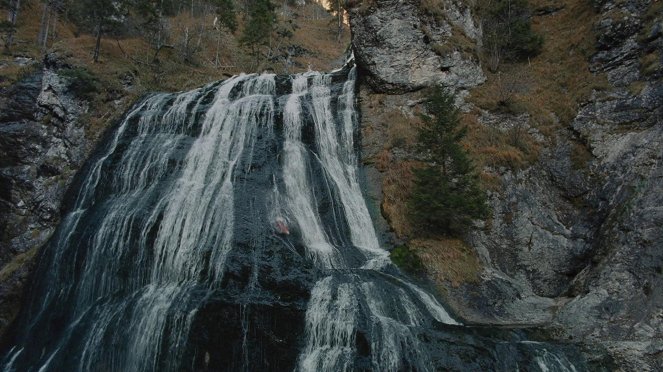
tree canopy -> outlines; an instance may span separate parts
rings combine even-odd
[[[274,12],[274,6],[270,0],[254,0],[249,4],[248,15],[249,13],[249,18],[240,41],[244,44],[254,46],[265,45],[269,39],[273,27],[276,21],[276,16]]]

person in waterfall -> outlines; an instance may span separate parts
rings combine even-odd
[[[279,234],[285,235],[289,235],[290,233],[287,224],[286,219],[281,216],[277,216],[275,219],[274,226],[276,230]]]

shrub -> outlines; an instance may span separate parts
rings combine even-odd
[[[407,246],[403,245],[397,247],[390,252],[390,257],[393,263],[397,266],[402,270],[408,273],[413,274],[418,274],[423,273],[424,267],[419,257]]]
[[[532,30],[531,25],[531,17],[527,0],[483,0],[479,2],[478,9],[482,19],[482,25],[484,32],[484,42],[485,50],[491,70],[496,71],[502,61],[513,62],[522,61],[537,55],[542,51],[543,37]]]
[[[84,99],[89,100],[97,93],[100,91],[99,82],[87,69],[83,68],[64,69],[59,73],[67,80],[67,88],[77,96]]]

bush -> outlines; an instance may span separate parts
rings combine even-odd
[[[500,63],[504,61],[511,62],[523,61],[540,53],[543,45],[543,37],[532,30],[531,25],[531,16],[527,0],[481,0],[478,6],[478,11],[482,19],[482,26],[484,33],[484,47],[491,70],[496,71]]]
[[[84,99],[89,100],[97,93],[100,91],[98,80],[85,68],[74,68],[70,69],[67,69],[60,71],[60,75],[66,79],[67,83],[67,88],[77,96]]]
[[[424,267],[420,259],[414,252],[404,245],[405,246],[399,246],[394,249],[390,252],[390,257],[393,263],[397,266],[402,270],[408,273],[413,274],[420,274],[424,271]]]
[[[432,116],[422,115],[425,125],[419,130],[419,151],[429,154],[431,162],[414,171],[414,186],[409,203],[410,215],[415,225],[424,233],[452,236],[462,235],[470,227],[473,220],[488,217],[488,208],[484,191],[480,188],[478,177],[473,164],[460,143],[468,130],[464,127],[459,128],[459,114],[454,105],[454,96],[446,93],[438,86],[431,93],[426,106],[427,110]]]
[[[506,52],[505,55],[507,59],[511,59],[515,61],[521,61],[537,55],[541,52],[543,44],[543,37],[532,30],[529,18],[522,18],[514,21],[511,25],[511,31],[509,35],[510,36],[504,46]]]

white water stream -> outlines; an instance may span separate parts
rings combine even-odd
[[[274,237],[279,233],[265,223],[284,222],[291,235],[279,237],[291,255],[299,255],[295,245],[301,246],[319,280],[304,284],[312,288],[305,315],[305,335],[295,369],[302,371],[345,371],[368,368],[375,371],[432,370],[434,365],[420,338],[421,331],[436,324],[458,325],[434,297],[398,274],[380,244],[360,186],[355,141],[358,124],[355,107],[356,68],[351,67],[342,85],[334,81],[339,75],[311,72],[291,76],[289,93],[280,100],[275,74],[239,75],[223,82],[180,94],[159,94],[149,97],[129,113],[88,168],[73,205],[47,248],[48,267],[39,269],[45,283],[26,310],[26,337],[6,355],[4,371],[17,370],[16,364],[33,366],[32,370],[111,371],[172,371],[191,368],[182,364],[195,320],[211,295],[219,293],[233,250],[258,248],[237,244],[236,232],[246,225]],[[253,174],[254,155],[276,160],[255,173],[265,172],[272,184],[253,187],[265,195],[251,195],[250,200],[264,202],[268,217],[262,220],[238,214],[247,180],[238,183],[238,178]],[[240,305],[243,340],[237,340],[245,366],[250,364],[247,345],[250,334],[246,302]],[[40,348],[33,348],[31,336],[44,328],[58,337],[47,340],[39,339]],[[567,363],[554,354],[540,354],[536,363]],[[259,290],[259,272],[255,267],[245,291]],[[282,127],[278,127],[278,116],[282,115]]]

